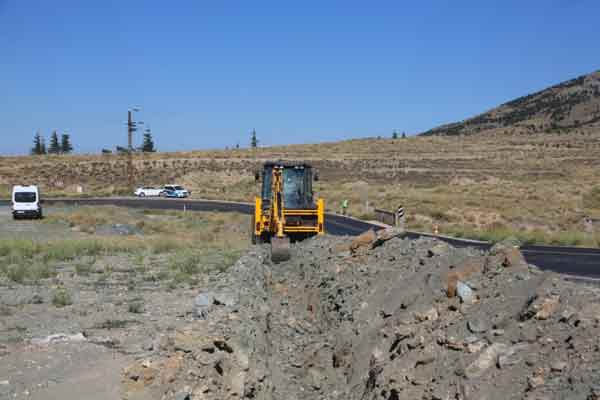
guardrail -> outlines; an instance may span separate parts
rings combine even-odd
[[[396,221],[396,217],[395,213],[380,209],[374,208],[375,219],[378,221],[392,226],[395,225]]]

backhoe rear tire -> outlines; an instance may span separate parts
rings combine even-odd
[[[251,242],[253,245],[262,244],[263,242],[262,238],[259,234],[258,237],[255,233],[255,218],[254,215],[251,219],[251,225],[250,230]]]

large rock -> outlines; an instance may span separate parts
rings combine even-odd
[[[534,300],[521,315],[521,319],[529,319],[534,318],[540,320],[544,320],[548,319],[558,310],[560,302],[560,295],[546,295],[548,296],[537,295]]]
[[[394,238],[401,237],[405,236],[405,230],[397,227],[391,227],[393,228],[388,228],[380,230],[376,232],[376,238],[371,245],[372,249],[373,248],[377,247],[390,240]]]
[[[457,296],[460,298],[461,302],[469,304],[473,302],[474,300],[474,295],[473,291],[471,287],[465,283],[459,280],[458,282],[457,280],[456,290]]]
[[[492,269],[500,266],[509,268],[510,267],[527,267],[527,263],[519,248],[520,244],[518,240],[513,238],[508,238],[501,242],[500,242],[493,246],[488,257],[486,269]]]
[[[195,297],[194,302],[194,312],[195,316],[201,319],[205,319],[207,318],[210,306],[213,304],[214,300],[212,293],[200,293]]]
[[[483,333],[487,331],[489,327],[488,326],[482,319],[472,319],[467,322],[467,326],[470,332],[475,333]]]
[[[521,343],[512,346],[508,348],[505,352],[498,355],[497,363],[498,367],[503,369],[517,364],[521,362],[526,355],[526,351],[529,346],[527,343]]]
[[[214,304],[218,305],[222,305],[230,307],[235,305],[238,301],[238,295],[232,291],[228,290],[221,290],[212,294]]]
[[[446,291],[448,297],[455,297],[457,293],[457,286],[459,281],[465,282],[471,275],[482,272],[485,264],[485,258],[477,256],[468,259],[454,269],[449,272],[447,278],[447,287]]]
[[[428,255],[429,257],[440,256],[445,256],[449,254],[451,250],[451,246],[447,243],[443,241],[438,241],[435,245],[428,250]]]
[[[371,247],[377,238],[377,236],[374,230],[371,229],[354,238],[354,239],[350,245],[350,251],[354,254],[362,253],[366,253]]]
[[[500,343],[493,343],[484,350],[483,351],[478,358],[465,369],[465,376],[470,379],[477,378],[481,377],[487,370],[496,365],[498,357],[499,356],[507,351],[508,348],[507,345]]]
[[[428,309],[420,311],[415,311],[414,313],[415,319],[419,322],[431,321],[435,321],[439,318],[439,314],[436,308],[433,307]]]

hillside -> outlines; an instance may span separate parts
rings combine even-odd
[[[443,125],[425,132],[421,135],[467,135],[483,133],[521,133],[552,132],[561,133],[576,129],[587,129],[600,126],[600,70],[559,84],[535,93],[521,97],[472,118],[459,122]]]

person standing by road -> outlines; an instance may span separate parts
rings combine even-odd
[[[341,207],[342,211],[342,215],[347,215],[348,201],[349,200],[345,199],[342,202]]]

